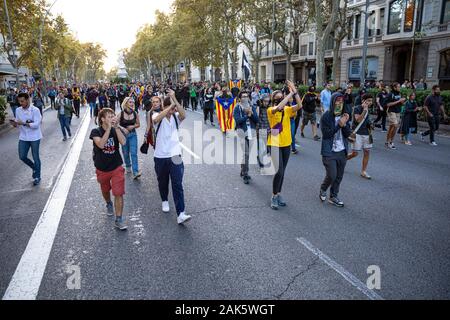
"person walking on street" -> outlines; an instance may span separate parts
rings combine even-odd
[[[440,93],[440,88],[437,84],[432,87],[432,94],[427,97],[424,103],[424,108],[426,112],[428,122],[430,129],[427,131],[421,134],[422,141],[424,141],[424,138],[429,135],[430,137],[430,145],[437,146],[435,139],[435,132],[439,129],[440,119],[440,113],[441,111],[445,120],[448,118],[445,112],[443,99]]]
[[[353,151],[349,156],[348,154],[347,160],[350,160],[358,156],[359,152],[363,151],[363,156],[361,176],[366,179],[370,180],[371,176],[367,172],[368,162],[369,164],[370,151],[373,146],[373,136],[372,138],[373,125],[370,120],[369,109],[372,105],[373,101],[373,97],[369,94],[362,95],[362,105],[355,107],[354,112],[353,130],[356,130],[356,140],[352,143],[352,147]]]
[[[268,142],[268,131],[270,128],[268,117],[268,109],[270,105],[270,94],[262,94],[261,100],[257,101],[258,123],[257,128],[258,158],[258,162],[261,169],[261,174],[266,174],[265,167],[265,162],[264,160],[269,153],[267,142]]]
[[[123,217],[124,198],[125,190],[125,178],[122,158],[119,149],[119,145],[125,145],[126,139],[119,127],[119,121],[111,108],[105,108],[98,113],[99,127],[95,128],[91,131],[90,138],[93,142],[94,163],[96,170],[97,180],[101,187],[102,195],[106,203],[107,213],[108,216],[115,216],[115,227],[121,230],[126,230],[127,226]],[[114,205],[111,198],[111,190],[114,197]]]
[[[94,86],[91,86],[87,93],[87,101],[89,105],[90,109],[90,117],[93,118],[97,111],[96,112],[97,107],[96,105],[98,94],[98,93]]]
[[[405,103],[406,99],[401,97],[400,88],[400,83],[394,82],[391,87],[392,89],[391,93],[388,96],[386,103],[388,110],[388,115],[389,127],[386,138],[386,147],[390,149],[395,150],[396,148],[394,144],[394,139],[398,129],[400,125],[400,116],[402,105]]]
[[[122,111],[119,116],[120,122],[120,126],[126,138],[126,144],[122,146],[123,155],[125,163],[127,173],[133,173],[133,179],[136,180],[142,176],[140,169],[139,171],[138,154],[138,140],[136,130],[140,127],[140,123],[139,114],[134,110],[134,101],[132,97],[127,97],[123,102],[122,107]]]
[[[75,112],[75,116],[76,114],[77,118],[80,118],[80,114],[81,98],[81,92],[80,88],[76,85],[74,83],[72,90],[73,105]]]
[[[20,161],[21,160],[32,169],[33,186],[36,186],[40,184],[41,180],[41,164],[39,150],[42,137],[41,127],[42,117],[40,110],[32,105],[29,94],[21,92],[18,96],[18,101],[20,106],[16,111],[15,119],[9,121],[15,127],[19,127],[20,131],[18,148]],[[28,154],[31,147],[33,161],[28,158]]]
[[[314,140],[319,142],[320,138],[317,133],[317,121],[316,110],[317,104],[319,100],[317,94],[315,93],[316,89],[314,86],[309,86],[308,90],[303,99],[303,118],[301,128],[301,137],[305,138],[304,131],[305,127],[311,122],[311,126]]]
[[[327,197],[327,191],[331,186],[329,202],[338,207],[343,207],[344,203],[338,198],[339,190],[344,174],[347,161],[348,149],[348,138],[351,134],[351,130],[349,121],[351,116],[347,113],[344,113],[344,97],[341,93],[336,93],[332,96],[330,110],[323,115],[321,123],[322,139],[322,147],[321,149],[322,161],[326,171],[326,176],[321,186],[319,197],[322,202],[326,201]]]
[[[381,91],[377,94],[376,98],[377,112],[377,117],[375,121],[374,122],[375,126],[381,128],[383,132],[387,132],[386,126],[387,114],[387,108],[386,104],[389,93],[387,89],[384,84],[381,84],[380,87]],[[381,125],[377,125],[377,124],[381,119]]]
[[[39,110],[41,114],[41,118],[43,115],[44,101],[43,97],[39,88],[33,88],[32,91],[32,98],[33,106],[34,106],[39,109]]]
[[[64,92],[60,92],[57,98],[55,103],[55,107],[57,111],[58,118],[63,135],[63,141],[67,141],[67,136],[72,137],[70,126],[70,120],[74,112],[72,104],[69,99],[65,97]]]
[[[417,133],[417,114],[421,109],[418,105],[416,101],[416,95],[413,91],[412,93],[410,93],[408,101],[405,103],[404,114],[402,119],[401,128],[401,133],[404,137],[404,141],[405,145],[411,146],[412,144],[410,138],[410,134]]]
[[[196,89],[194,85],[192,85],[190,89],[190,94],[191,106],[193,111],[197,111],[197,103],[198,105],[197,97],[197,93]]]
[[[289,93],[284,99],[282,91],[275,91],[272,96],[272,106],[267,109],[269,123],[271,129],[268,138],[268,146],[269,144],[273,164],[277,170],[273,180],[273,192],[271,200],[271,208],[276,211],[280,207],[285,207],[286,203],[281,195],[285,172],[289,159],[291,151],[292,138],[291,129],[291,123],[290,119],[295,113],[301,109],[302,104],[296,87],[291,81],[287,81]],[[298,104],[294,107],[288,105],[289,101],[293,96]]]
[[[178,130],[179,126],[186,116],[185,110],[176,99],[174,90],[168,89],[168,97],[165,98],[160,112],[154,112],[152,116],[153,124],[156,129],[156,136],[154,157],[155,165],[155,170],[157,177],[159,190],[162,201],[162,211],[168,213],[170,209],[168,198],[169,190],[169,182],[171,182],[173,195],[176,208],[177,220],[179,225],[183,224],[190,220],[192,216],[185,214],[185,207],[183,183],[184,170],[184,166],[181,154],[181,149]]]
[[[243,158],[241,162],[241,171],[240,175],[244,182],[244,184],[249,184],[251,178],[249,175],[249,157],[254,145],[254,143],[256,136],[256,127],[259,120],[256,109],[256,107],[251,105],[249,93],[246,91],[242,91],[239,95],[239,101],[234,110],[233,116],[235,120],[237,135],[240,142],[241,150],[243,153]]]
[[[16,116],[16,110],[19,106],[17,95],[14,88],[12,88],[11,87],[10,92],[7,96],[7,102],[9,105],[13,113],[14,117]]]
[[[208,88],[204,96],[204,105],[203,109],[204,115],[204,120],[205,126],[209,116],[209,118],[211,126],[214,126],[214,94],[212,90],[212,88]]]
[[[57,91],[55,87],[50,87],[48,91],[48,96],[50,99],[51,104],[51,108],[56,110],[57,109],[55,104],[57,95]]]

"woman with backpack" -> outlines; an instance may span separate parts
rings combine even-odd
[[[127,173],[133,173],[133,179],[136,180],[141,177],[142,173],[139,171],[138,156],[138,140],[137,136],[136,129],[140,127],[140,121],[138,113],[134,111],[134,107],[135,101],[130,97],[126,97],[121,106],[122,110],[119,116],[119,122],[120,127],[126,138],[126,144],[122,146],[123,155],[125,163]]]
[[[176,208],[177,218],[178,224],[183,224],[192,218],[185,213],[184,191],[183,186],[184,166],[181,154],[181,149],[178,130],[181,122],[185,119],[186,115],[185,111],[176,99],[174,90],[169,89],[167,98],[165,98],[160,112],[154,112],[152,115],[153,124],[156,129],[155,148],[154,154],[155,170],[157,177],[160,195],[162,200],[162,212],[169,212],[170,208],[168,199],[169,189],[169,182],[171,182],[173,195]]]

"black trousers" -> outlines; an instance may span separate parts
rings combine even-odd
[[[116,99],[114,99],[110,98],[109,103],[109,105],[110,103],[109,108],[111,108],[114,112],[116,108]]]
[[[280,148],[271,146],[270,149],[271,157],[277,171],[274,177],[273,182],[273,194],[277,194],[281,192],[284,180],[285,171],[288,163],[291,151],[291,146],[282,147]]]
[[[430,135],[430,142],[435,142],[435,133],[439,128],[440,120],[439,115],[434,114],[433,117],[428,117],[428,122],[430,129],[422,134],[425,136]]]
[[[322,160],[324,166],[326,170],[326,176],[321,186],[321,191],[327,191],[331,185],[330,194],[331,197],[337,197],[339,192],[340,185],[342,181],[347,161],[347,156],[344,150],[340,152],[336,153],[333,152],[332,156],[326,157],[324,156]]]
[[[183,100],[183,105],[184,109],[188,109],[189,108],[189,104],[190,98],[188,97],[184,97]]]
[[[382,112],[379,108],[377,114],[377,118],[374,122],[374,123],[378,123],[381,119],[382,125],[382,130],[387,131],[386,128],[386,124],[387,114],[385,108]]]
[[[51,107],[53,109],[57,108],[56,107],[55,102],[56,97],[50,97]]]
[[[208,119],[208,115],[209,115],[210,121],[212,125],[214,119],[213,118],[214,110],[211,108],[205,108],[207,107],[203,108],[204,118],[204,120],[205,124]]]
[[[75,111],[76,116],[79,118],[80,114],[80,109],[81,101],[79,100],[73,100],[73,103]]]
[[[191,98],[191,102],[192,108],[193,110],[197,110],[198,103],[197,98],[198,97],[191,97],[190,100]]]

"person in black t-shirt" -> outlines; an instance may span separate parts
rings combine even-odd
[[[387,111],[389,123],[389,127],[386,138],[386,144],[385,142],[386,147],[390,149],[395,150],[396,148],[393,142],[398,129],[400,125],[400,116],[402,105],[406,102],[406,98],[402,98],[400,91],[400,84],[396,82],[391,85],[392,92],[388,96],[386,103],[388,109]]]
[[[436,85],[432,87],[432,95],[427,97],[424,103],[424,108],[426,112],[430,130],[427,131],[421,134],[422,142],[425,136],[430,135],[430,144],[433,146],[437,146],[437,143],[435,141],[435,131],[439,130],[440,118],[440,112],[442,112],[445,120],[447,116],[445,112],[443,99],[440,93],[440,87]]]
[[[363,151],[364,155],[363,158],[361,176],[366,179],[371,179],[371,176],[367,174],[366,170],[367,170],[370,155],[370,151],[373,147],[372,134],[373,126],[370,120],[369,115],[369,109],[373,102],[373,96],[369,94],[365,94],[361,97],[362,105],[356,106],[354,109],[354,113],[353,130],[359,129],[356,133],[356,141],[352,144],[352,148],[353,152],[347,156],[347,160],[350,160],[358,156],[358,152]]]
[[[119,145],[126,145],[126,139],[119,127],[119,122],[113,110],[109,108],[104,108],[99,113],[98,117],[100,126],[91,131],[90,138],[93,142],[93,158],[96,169],[97,180],[100,184],[103,197],[106,202],[108,216],[113,216],[115,211],[116,218],[115,225],[118,229],[123,230],[128,229],[122,216],[123,212],[123,197],[125,193],[125,178],[122,158],[120,154]],[[115,200],[114,208],[111,199],[111,189]]]
[[[304,130],[310,121],[313,135],[315,141],[321,140],[317,133],[317,121],[316,110],[317,104],[319,100],[317,95],[315,92],[316,88],[314,86],[310,86],[308,90],[303,99],[303,119],[301,127],[301,135],[304,139]]]
[[[383,132],[387,132],[386,126],[387,112],[387,108],[386,104],[387,100],[389,94],[384,84],[380,84],[380,87],[381,91],[377,94],[376,98],[377,112],[377,118],[374,122],[375,126],[381,128]],[[381,125],[377,125],[377,124],[381,119]]]

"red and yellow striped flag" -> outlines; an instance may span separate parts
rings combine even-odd
[[[224,99],[220,97],[216,99],[216,110],[219,124],[223,133],[229,130],[234,130],[235,126],[235,121],[233,115],[234,109],[236,105],[237,99],[233,98]]]

